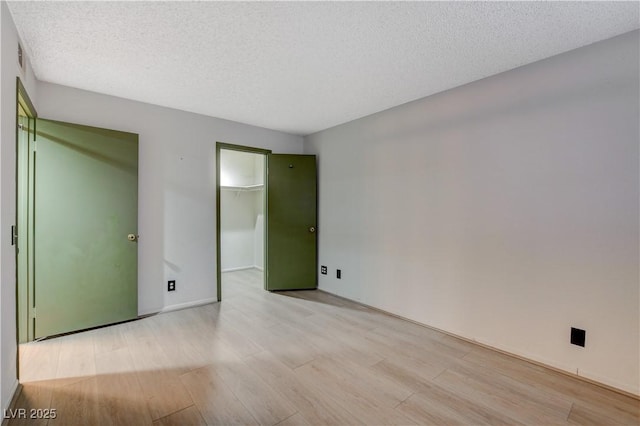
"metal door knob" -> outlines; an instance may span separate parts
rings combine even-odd
[[[311,233],[314,233],[315,231],[315,227],[311,226],[309,229],[310,234]]]
[[[127,238],[128,240],[133,242],[138,240],[139,236],[135,234],[128,234]]]

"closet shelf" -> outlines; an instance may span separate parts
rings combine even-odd
[[[261,190],[264,188],[264,184],[254,184],[256,185],[235,186],[220,186],[221,190],[234,191],[256,191]]]

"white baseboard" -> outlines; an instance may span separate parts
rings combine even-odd
[[[160,307],[158,308],[147,309],[140,311],[138,311],[138,318],[139,318],[151,315],[156,314],[162,311],[162,308]]]
[[[244,270],[251,269],[255,268],[255,266],[245,266],[241,267],[232,268],[222,269],[221,271],[222,273],[229,272]]]
[[[217,302],[217,297],[212,298],[202,299],[194,301],[182,303],[156,308],[147,309],[138,312],[138,319],[141,319],[147,316],[154,315],[160,313],[167,312],[184,309],[192,307],[195,307],[211,303]]]
[[[171,305],[166,306],[159,311],[159,313],[162,313],[174,311],[188,308],[200,306],[208,304],[217,302],[217,298],[209,298],[205,299],[202,299],[194,301]]]
[[[253,268],[258,270],[260,271],[264,271],[264,268],[256,265],[254,265]]]

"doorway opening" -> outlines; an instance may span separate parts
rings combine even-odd
[[[227,144],[217,142],[216,147],[217,169],[216,200],[217,242],[217,300],[222,301],[222,283],[224,278],[233,277],[230,282],[238,279],[247,281],[265,288],[266,265],[266,189],[267,157],[270,151],[256,148]]]

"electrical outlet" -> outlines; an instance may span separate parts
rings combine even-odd
[[[339,269],[337,269],[336,274],[337,279],[341,279],[341,270]]]
[[[571,331],[571,335],[570,340],[571,344],[583,347],[585,347],[586,333],[586,331],[581,329],[573,328],[572,326]]]
[[[175,280],[169,280],[168,283],[168,291],[175,291],[176,289],[176,284]]]
[[[322,267],[321,265],[321,274],[326,275],[327,275],[327,267],[323,265]]]

